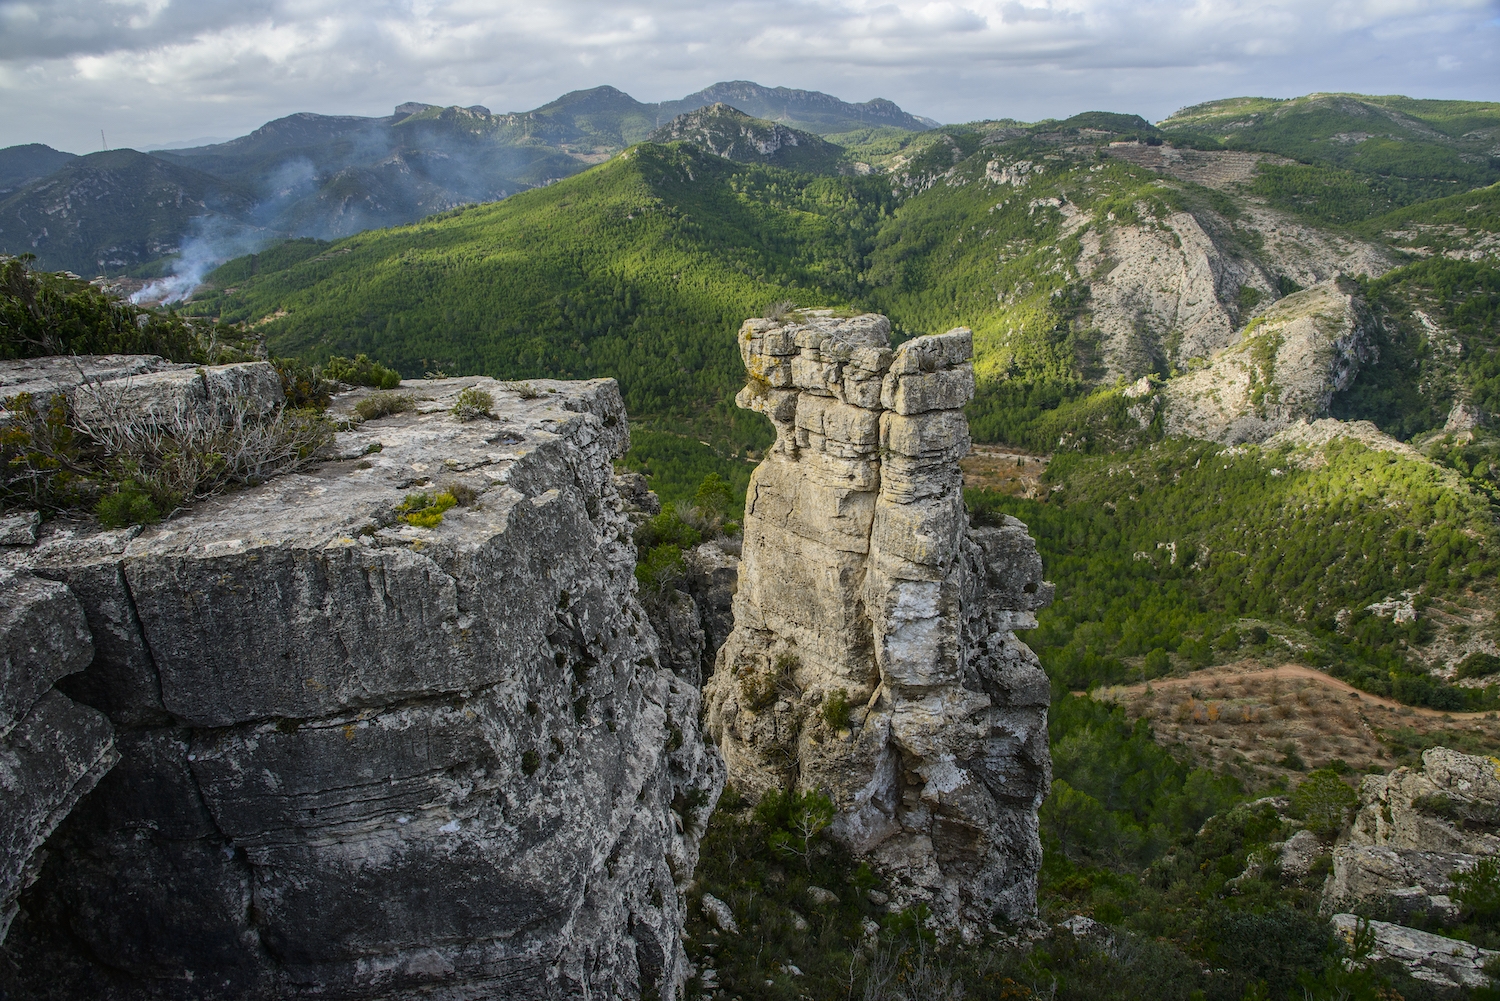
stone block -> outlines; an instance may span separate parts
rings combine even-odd
[[[882,385],[882,407],[903,416],[937,410],[960,410],[972,399],[974,391],[974,379],[971,365],[966,364],[955,368],[914,374],[887,373]]]
[[[883,449],[907,457],[924,460],[929,466],[956,462],[970,452],[971,442],[967,420],[961,410],[939,410],[910,415],[886,413],[880,417],[880,441]]]
[[[967,328],[959,327],[942,334],[919,337],[905,342],[896,349],[890,367],[890,373],[898,375],[911,375],[957,368],[971,361],[973,356],[972,332]]]
[[[62,678],[87,667],[95,652],[81,605],[65,585],[24,574],[9,574],[0,579],[0,739]]]

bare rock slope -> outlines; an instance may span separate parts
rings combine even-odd
[[[1244,329],[1235,344],[1215,353],[1207,365],[1167,382],[1160,395],[1166,433],[1228,443],[1260,442],[1297,423],[1325,416],[1334,393],[1350,387],[1362,364],[1374,358],[1374,325],[1367,309],[1335,279],[1283,298]]]
[[[973,393],[972,340],[966,328],[889,347],[889,323],[877,314],[840,318],[826,311],[807,311],[782,322],[747,320],[738,337],[749,379],[738,404],[769,416],[778,439],[751,479],[732,629],[706,689],[708,731],[719,744],[736,787],[755,796],[784,787],[828,793],[838,809],[832,831],[890,876],[900,905],[926,901],[939,921],[968,935],[997,914],[1014,919],[1033,913],[1040,856],[1036,810],[1051,781],[1045,722],[1049,686],[1033,654],[1014,636],[1052,596],[1033,542],[1020,522],[970,527],[962,502],[958,459],[969,450],[969,434],[962,408]]]
[[[76,651],[67,691],[109,717],[121,761],[51,836],[37,883],[24,893],[0,963],[0,992],[16,997],[546,998],[671,996],[687,974],[680,941],[684,889],[697,861],[697,838],[722,781],[722,766],[698,734],[699,691],[671,672],[635,595],[634,550],[611,466],[629,439],[615,382],[539,383],[531,400],[487,379],[405,384],[419,399],[416,411],[364,423],[337,436],[338,459],[199,505],[159,527],[119,532],[55,522],[5,560],[31,587],[72,592],[93,637],[92,657]],[[462,423],[450,412],[457,392],[474,384],[495,398],[491,415]],[[437,500],[445,490],[464,504],[413,519],[414,494]]]

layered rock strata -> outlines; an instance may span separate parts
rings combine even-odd
[[[783,787],[827,793],[837,807],[833,833],[879,866],[894,883],[896,906],[926,901],[939,922],[971,935],[996,916],[1017,919],[1033,913],[1040,854],[1036,812],[1051,780],[1045,725],[1049,689],[1034,655],[1014,636],[1051,597],[1033,541],[1016,520],[971,527],[963,506],[958,461],[971,445],[962,408],[973,395],[972,336],[963,328],[889,347],[889,322],[877,314],[844,318],[813,310],[784,321],[747,320],[738,337],[749,379],[737,402],[772,419],[778,437],[750,483],[732,631],[720,652],[706,690],[708,730],[726,759],[732,784],[752,796]]]
[[[1454,875],[1472,868],[1480,858],[1500,854],[1500,764],[1493,758],[1469,755],[1438,746],[1423,752],[1421,768],[1401,767],[1386,775],[1365,776],[1360,788],[1360,806],[1346,841],[1334,848],[1333,871],[1324,890],[1324,911],[1359,908],[1399,917],[1440,921],[1451,920],[1458,911],[1450,896]]]
[[[33,546],[11,552],[11,567],[71,588],[94,636],[93,657],[67,690],[112,720],[122,760],[53,835],[39,880],[22,898],[0,968],[0,991],[19,997],[126,997],[522,998],[671,996],[686,974],[680,939],[683,893],[723,770],[698,733],[699,691],[671,672],[635,595],[635,551],[611,466],[629,440],[616,384],[535,382],[531,400],[487,379],[408,383],[418,408],[338,434],[334,460],[200,505],[155,528],[118,532],[52,522]],[[450,413],[457,393],[473,385],[493,395],[491,415],[462,423]]]

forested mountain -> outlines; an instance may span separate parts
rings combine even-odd
[[[19,188],[0,202],[0,248],[11,253],[33,253],[47,266],[88,275],[124,273],[178,251],[184,239],[212,219],[250,219],[256,202],[247,187],[134,150],[113,150],[70,159],[61,169]]]
[[[1026,635],[1054,684],[1048,729],[1056,784],[1043,807],[1042,910],[1099,922],[1026,953],[1025,967],[955,959],[970,984],[1030,997],[1021,979],[1064,997],[1445,998],[1386,966],[1352,967],[1317,909],[1325,867],[1287,877],[1278,853],[1300,824],[1282,815],[1306,783],[1348,789],[1362,768],[1383,773],[1439,742],[1484,755],[1500,752],[1500,598],[1493,587],[1500,564],[1500,168],[1495,161],[1500,104],[1321,94],[1287,101],[1237,99],[1196,106],[1159,123],[1102,111],[1037,124],[998,120],[914,131],[885,122],[775,120],[774,106],[690,109],[674,121],[612,89],[576,92],[525,116],[490,116],[482,109],[407,107],[397,127],[513,130],[514,147],[600,163],[532,191],[330,241],[306,237],[237,258],[214,270],[181,312],[227,335],[306,362],[367,354],[414,377],[426,373],[618,378],[634,424],[626,466],[644,472],[669,505],[640,538],[691,546],[702,497],[739,493],[772,434],[766,421],[732,404],[745,376],[734,335],[743,318],[820,306],[887,313],[899,338],[970,326],[978,390],[968,418],[980,449],[965,462],[969,515],[978,524],[1016,515],[1034,533],[1058,597]],[[760,873],[777,871],[762,815],[736,811],[732,796],[704,842],[704,884],[753,895],[765,909],[714,957],[726,987],[844,997],[830,946],[781,919],[795,893]],[[274,163],[319,124],[287,121],[242,147]],[[1500,913],[1466,905],[1453,936],[1500,947]],[[854,862],[832,854],[820,872],[848,865],[839,893],[864,894]],[[813,117],[819,101],[785,98],[783,111]],[[357,147],[363,126],[345,123],[340,141]],[[1116,701],[1075,697],[1117,684]],[[1129,946],[1090,952],[1083,936]]]
[[[412,375],[433,369],[504,377],[616,375],[639,427],[635,457],[670,495],[712,468],[740,484],[770,430],[731,403],[743,377],[733,335],[739,321],[777,300],[883,311],[902,337],[965,325],[974,330],[979,394],[969,413],[976,440],[1086,455],[1152,447],[1203,403],[1174,389],[1242,357],[1251,368],[1242,416],[1272,429],[1331,414],[1374,423],[1412,446],[1382,504],[1410,490],[1413,510],[1431,509],[1435,490],[1465,498],[1457,509],[1440,504],[1424,539],[1446,538],[1443,557],[1410,555],[1434,597],[1458,594],[1489,567],[1487,549],[1458,510],[1488,512],[1500,456],[1483,427],[1454,436],[1450,412],[1460,403],[1483,415],[1496,409],[1500,309],[1492,186],[1434,200],[1429,224],[1417,204],[1389,213],[1363,202],[1355,226],[1329,226],[1324,207],[1281,198],[1263,179],[1287,159],[1270,151],[1187,147],[1137,117],[1092,113],[1057,123],[980,123],[921,132],[872,157],[871,174],[817,174],[725,159],[703,148],[717,140],[683,127],[680,141],[641,144],[590,171],[536,192],[328,245],[305,244],[272,267],[264,255],[218,271],[189,309],[265,331],[274,350],[316,357],[368,352]],[[1190,618],[1164,630],[1127,590],[1122,620],[1055,666],[1081,684],[1138,670],[1131,660],[1159,647],[1169,659],[1206,644],[1246,609],[1196,571],[1169,607]],[[1263,573],[1276,598],[1255,614],[1292,623],[1359,678],[1425,671],[1429,658],[1386,660],[1390,638],[1351,645],[1326,616],[1383,598],[1401,579],[1355,576],[1357,597],[1317,587],[1296,597],[1273,584],[1278,549],[1262,547],[1232,579]],[[1329,478],[1363,475],[1316,463],[1304,491],[1333,490]],[[1232,539],[1180,535],[1180,545],[1250,552]],[[1179,449],[1141,460],[1177,470],[1202,458]],[[1093,466],[1057,466],[1077,483],[1057,501],[1067,511]],[[1133,574],[1153,579],[1185,572],[1175,564],[1152,568],[1125,554]],[[1051,659],[1070,649],[1079,620],[1058,632]],[[1367,529],[1383,547],[1398,521],[1376,520]],[[1137,542],[1108,533],[1096,557]],[[1449,667],[1474,646],[1458,644],[1433,663]],[[1260,496],[1256,511],[1292,503]],[[1322,447],[1289,438],[1280,448]],[[1199,489],[1181,503],[1203,504]]]
[[[718,84],[682,100],[645,104],[610,86],[572,92],[532,111],[496,114],[483,107],[440,107],[412,101],[379,118],[298,113],[272,122],[243,137],[209,146],[153,151],[151,170],[138,160],[127,171],[119,163],[130,151],[113,151],[107,178],[99,162],[34,145],[0,150],[0,198],[7,198],[0,226],[0,252],[34,252],[43,266],[92,273],[156,275],[174,268],[173,258],[225,257],[248,245],[289,237],[339,238],[372,228],[405,223],[464,204],[493,201],[573,175],[641,140],[676,117],[731,97],[777,121],[773,128],[821,133],[876,129],[901,135],[937,124],[908,114],[887,100],[850,104],[828,95],[741,82]],[[832,164],[840,151],[821,140],[804,140],[795,167]],[[162,184],[176,184],[182,198],[167,194]]]
[[[763,163],[808,173],[824,173],[850,170],[842,148],[815,135],[772,122],[755,118],[725,104],[715,104],[679,116],[646,137],[653,143],[687,142],[721,157],[743,163]]]
[[[49,175],[78,158],[73,154],[56,150],[42,144],[34,143],[0,149],[0,197],[6,196],[21,186]]]

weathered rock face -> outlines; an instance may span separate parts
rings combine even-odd
[[[1369,958],[1373,960],[1390,959],[1403,964],[1414,978],[1446,988],[1470,988],[1487,986],[1492,982],[1484,967],[1499,956],[1500,952],[1475,947],[1469,943],[1383,921],[1369,921],[1367,927],[1372,939]],[[1352,946],[1362,922],[1354,914],[1337,914],[1332,919],[1334,930]]]
[[[0,574],[0,805],[0,942],[4,942],[16,909],[16,897],[33,878],[44,857],[38,849],[76,803],[118,759],[109,722],[99,712],[76,703],[52,687],[56,682],[87,667],[95,652],[79,601],[64,585],[26,575]]]
[[[972,395],[971,336],[965,329],[910,341],[892,351],[886,318],[869,314],[845,319],[814,310],[784,322],[748,320],[738,336],[749,379],[737,402],[772,419],[778,439],[750,483],[733,625],[706,689],[707,727],[728,763],[731,783],[753,796],[784,787],[826,792],[838,807],[833,832],[881,867],[897,886],[897,904],[926,900],[939,920],[970,934],[998,913],[1012,919],[1033,913],[1040,855],[1036,810],[1051,781],[1045,723],[1049,686],[1032,653],[1014,637],[1052,597],[1033,543],[1020,522],[970,527],[962,502],[957,459],[969,450],[968,427],[961,409]]]
[[[1167,434],[1229,443],[1259,442],[1296,423],[1326,415],[1333,394],[1351,385],[1362,364],[1374,358],[1373,322],[1363,305],[1337,281],[1329,281],[1281,299],[1246,329],[1237,343],[1214,354],[1208,365],[1169,381],[1160,393]]]
[[[1365,776],[1360,791],[1361,804],[1346,842],[1335,847],[1333,871],[1324,889],[1324,912],[1357,908],[1401,919],[1413,917],[1442,921],[1454,918],[1457,909],[1449,896],[1455,874],[1470,869],[1480,857],[1500,854],[1500,766],[1494,759],[1469,755],[1439,747],[1425,750],[1421,769],[1399,768],[1387,775]]]
[[[94,638],[93,658],[67,691],[107,714],[119,731],[121,762],[53,835],[39,880],[24,896],[0,966],[0,991],[26,997],[636,997],[652,990],[669,997],[683,977],[681,891],[696,865],[697,839],[722,781],[722,767],[698,734],[699,692],[670,671],[635,594],[635,553],[610,461],[627,447],[626,416],[614,381],[533,384],[542,394],[528,401],[489,379],[406,384],[419,408],[338,434],[340,459],[208,502],[139,534],[54,524],[8,562],[76,594]],[[403,498],[450,489],[465,501],[425,528],[403,518]],[[461,424],[449,411],[459,389],[478,384],[496,399],[493,416]]]

